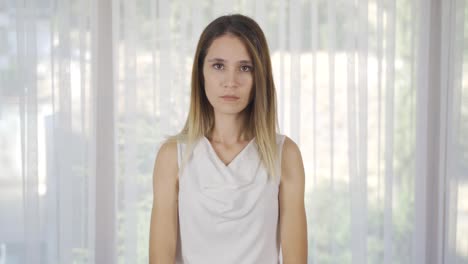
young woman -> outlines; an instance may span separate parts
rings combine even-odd
[[[193,64],[190,108],[185,126],[181,132],[164,143],[157,154],[154,170],[154,200],[151,219],[149,256],[152,264],[182,263],[199,264],[242,264],[275,263],[298,264],[307,262],[307,232],[304,202],[304,172],[302,158],[298,147],[290,138],[277,133],[276,98],[269,53],[265,36],[257,23],[250,18],[240,15],[221,16],[209,24],[203,31],[198,44]]]

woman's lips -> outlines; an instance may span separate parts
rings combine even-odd
[[[231,96],[225,95],[227,96],[221,96],[221,98],[227,101],[235,101],[239,99],[240,98],[235,96]]]

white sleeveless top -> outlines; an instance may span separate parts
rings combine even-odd
[[[178,197],[179,229],[176,257],[176,264],[275,264],[280,263],[281,257],[278,227],[278,196],[280,177],[275,180],[268,180],[268,172],[261,162],[254,139],[226,166],[216,153],[206,137],[202,137],[194,146],[193,154],[181,172],[179,167],[179,193]],[[277,133],[276,140],[280,157],[285,136]],[[186,145],[178,142],[178,161],[180,166]]]

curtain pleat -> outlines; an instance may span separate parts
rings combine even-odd
[[[66,0],[57,3],[58,14],[57,21],[57,66],[57,100],[58,98],[56,113],[57,116],[56,123],[57,128],[55,137],[56,143],[57,158],[56,162],[57,170],[56,178],[57,184],[58,235],[59,258],[61,262],[72,259],[73,238],[75,236],[73,219],[76,219],[74,214],[75,210],[69,205],[75,204],[75,194],[78,190],[74,189],[76,178],[72,169],[72,155],[61,155],[66,149],[67,144],[72,138],[72,125],[73,119],[71,106],[72,102],[71,71],[71,62],[72,58],[71,45],[71,37],[70,33],[71,29],[71,10],[70,1]]]
[[[385,81],[385,147],[385,181],[384,204],[384,248],[383,252],[384,258],[384,264],[389,264],[393,262],[394,252],[394,246],[393,205],[394,157],[394,111],[394,88],[395,83],[394,79],[395,73],[395,6],[395,0],[388,0],[384,2],[388,8],[386,14],[385,43],[385,68],[386,72]]]
[[[278,26],[278,41],[279,51],[278,49],[279,57],[279,63],[278,67],[280,72],[276,71],[277,75],[279,75],[279,83],[277,81],[275,84],[277,88],[277,93],[279,97],[278,100],[278,114],[280,128],[285,126],[284,116],[285,114],[285,93],[284,89],[285,85],[285,76],[284,78],[285,70],[285,59],[284,52],[286,48],[286,38],[287,40],[286,31],[285,19],[286,15],[286,5],[285,0],[277,0],[279,1],[278,5],[279,19],[280,22]]]
[[[310,98],[311,102],[312,122],[312,160],[311,162],[312,170],[308,170],[312,173],[306,179],[306,184],[309,185],[309,182],[312,181],[312,192],[316,194],[317,188],[317,112],[317,91],[318,87],[317,82],[317,64],[318,42],[318,0],[311,0],[309,13],[311,21],[310,30],[310,35],[312,59],[311,65],[312,85],[312,98]],[[308,243],[310,244],[309,249],[309,261],[312,263],[317,263],[317,238],[314,234],[318,228],[314,225],[314,221],[308,217]],[[306,199],[306,206],[309,208],[314,208],[316,203],[315,199]]]
[[[87,128],[86,123],[88,119],[86,115],[86,106],[87,102],[86,97],[88,94],[87,89],[89,89],[88,75],[88,64],[86,58],[86,52],[88,43],[87,38],[87,23],[89,20],[89,15],[82,15],[78,20],[77,30],[78,32],[77,36],[78,40],[76,44],[79,53],[79,57],[76,61],[80,73],[79,84],[76,86],[80,86],[76,90],[79,96],[79,104],[77,103],[79,116],[79,120],[77,117],[77,133],[84,135],[87,135]],[[85,176],[81,178],[80,191],[80,213],[81,219],[79,227],[79,231],[82,237],[80,241],[80,248],[88,248],[89,244],[89,222],[85,212],[87,212],[89,207],[89,190],[88,188],[89,178],[86,177],[83,169],[80,174]],[[80,149],[78,158],[80,163],[87,167],[88,165],[87,161],[88,155],[87,145],[83,143],[83,147]],[[78,13],[82,14],[86,14],[89,7],[89,1],[83,1],[78,4]]]
[[[93,3],[90,11],[96,16],[95,25],[92,32],[92,42],[91,55],[95,59],[92,72],[93,76],[93,97],[91,101],[95,112],[91,130],[95,131],[95,145],[91,146],[95,149],[96,158],[94,179],[95,183],[95,212],[93,212],[95,227],[95,247],[84,251],[84,262],[107,263],[117,263],[117,250],[119,235],[124,231],[118,232],[120,213],[117,209],[118,183],[117,173],[119,169],[116,158],[118,130],[123,122],[117,122],[117,111],[118,103],[116,99],[117,93],[115,88],[114,77],[115,68],[113,51],[116,47],[113,44],[112,0],[101,0]],[[94,259],[86,260],[88,251],[94,251]]]
[[[418,20],[418,52],[413,64],[419,65],[416,78],[417,91],[416,102],[416,139],[415,146],[416,150],[415,157],[415,174],[414,181],[415,203],[412,242],[412,256],[413,262],[418,261],[426,263],[426,246],[424,241],[427,241],[426,237],[427,229],[427,210],[426,208],[428,164],[428,113],[427,111],[428,107],[429,75],[430,71],[429,64],[429,44],[430,38],[429,33],[429,29],[426,25],[430,24],[429,15],[431,12],[431,4],[420,0],[417,4],[419,12]]]
[[[154,47],[151,51],[151,87],[152,95],[151,93],[152,103],[152,112],[153,116],[157,116],[158,102],[158,91],[157,69],[157,30],[157,0],[150,0],[149,5],[150,21],[152,25],[151,38],[151,46]],[[118,20],[117,15],[114,20]]]
[[[335,178],[335,141],[335,92],[336,88],[335,83],[336,73],[335,75],[336,47],[336,36],[337,32],[336,27],[336,1],[327,1],[327,10],[328,54],[328,108],[329,127],[328,128],[329,150],[328,154],[329,158],[329,190],[332,198],[335,196],[335,187],[336,183]],[[331,216],[330,220],[331,222],[329,226],[330,242],[329,254],[332,256],[337,256],[337,242],[333,234],[333,227],[336,223],[336,218]],[[331,214],[334,216],[338,214],[337,208],[335,204],[330,205]],[[332,263],[338,263],[335,259]]]
[[[35,66],[37,62],[37,55],[35,43],[37,38],[36,21],[36,16],[34,3],[24,6],[17,4],[17,38],[18,66],[24,73],[20,81],[18,89],[21,91],[20,106],[22,158],[22,179],[23,185],[24,233],[25,249],[24,262],[31,262],[40,257],[40,226],[41,228],[38,194],[37,192],[39,183],[38,174],[38,142],[37,138],[38,128],[37,118],[36,114],[37,110],[37,78]]]
[[[376,152],[377,160],[376,164],[377,170],[377,203],[381,208],[384,201],[382,201],[384,193],[384,175],[382,172],[382,148],[383,150],[382,141],[382,114],[383,108],[382,104],[383,92],[383,49],[383,0],[377,0],[376,5],[376,21],[377,26],[376,41],[377,79],[377,84],[376,82],[377,90],[377,147]],[[379,239],[383,239],[382,225],[383,219],[382,214],[380,214],[378,220],[379,218],[378,231],[378,235]],[[379,258],[384,257],[382,253],[377,254]]]
[[[353,263],[367,263],[367,193],[368,189],[367,180],[367,130],[368,126],[367,122],[368,80],[367,74],[368,46],[367,32],[368,10],[367,1],[359,1],[348,6],[348,10],[353,10],[354,17],[350,16],[349,20],[350,27],[347,39],[348,59],[347,75],[348,81],[348,122],[349,126],[348,131],[348,141],[349,147],[348,154],[349,164],[351,203],[351,232],[353,239],[351,246]]]
[[[159,102],[161,107],[160,110],[160,128],[163,133],[169,133],[169,119],[164,117],[170,116],[172,108],[170,102],[172,80],[173,78],[173,70],[171,61],[172,49],[172,33],[170,29],[171,23],[170,25],[171,6],[171,2],[165,1],[159,1],[159,23],[158,27],[160,34],[158,35],[160,48],[160,62],[159,73],[160,77],[159,96],[160,94]]]
[[[462,175],[466,175],[466,168],[464,171],[462,165],[461,147],[459,141],[462,135],[460,135],[462,100],[462,88],[464,49],[463,51],[464,37],[465,4],[464,1],[454,0],[448,2],[443,8],[443,20],[443,30],[448,38],[443,38],[441,51],[445,49],[446,53],[442,53],[441,59],[445,61],[446,69],[442,73],[442,85],[446,90],[446,110],[445,123],[447,124],[445,132],[445,149],[446,153],[444,165],[445,171],[441,172],[445,180],[445,221],[444,229],[445,233],[444,244],[444,261],[447,263],[464,263],[457,258],[459,248],[457,244],[459,236],[464,236],[456,229],[464,223],[459,221],[459,203],[463,200],[459,195],[459,189]],[[465,254],[468,254],[465,249]]]
[[[97,185],[96,181],[97,169],[97,155],[96,151],[97,137],[95,126],[97,119],[96,115],[97,111],[95,102],[96,98],[97,77],[95,73],[97,62],[97,56],[92,52],[97,50],[97,42],[92,40],[97,39],[98,15],[98,11],[96,7],[96,2],[92,0],[87,0],[88,8],[85,12],[89,18],[89,22],[87,34],[88,45],[86,53],[89,54],[88,65],[88,88],[86,94],[82,95],[86,100],[86,108],[83,110],[87,120],[86,124],[87,130],[85,136],[87,139],[86,150],[87,158],[84,164],[84,169],[87,180],[87,188],[88,192],[86,193],[88,201],[87,222],[88,228],[87,247],[83,248],[82,251],[86,261],[82,262],[96,263],[96,251],[99,235],[97,235],[97,230],[100,230],[96,223],[96,214],[97,206],[96,202],[99,195],[97,195]]]
[[[139,41],[139,31],[135,30],[139,24],[137,13],[137,1],[122,1],[121,4],[124,12],[122,17],[123,27],[123,39],[124,43],[122,61],[123,65],[122,82],[122,92],[116,97],[117,101],[122,100],[123,109],[122,113],[123,125],[122,134],[120,135],[123,140],[123,152],[120,157],[125,166],[121,172],[121,178],[119,186],[122,190],[122,194],[117,200],[122,203],[123,224],[122,228],[125,234],[123,239],[125,263],[131,263],[137,259],[137,249],[139,245],[137,237],[138,216],[137,212],[138,192],[138,185],[136,179],[138,174],[137,165],[137,158],[138,148],[137,141],[138,117],[140,110],[137,104],[139,104],[139,95],[142,91],[139,80],[140,76],[138,72],[140,68],[138,64],[137,44]],[[134,87],[134,89],[127,89],[130,87]]]
[[[358,206],[357,206],[359,218],[357,219],[359,224],[357,237],[360,238],[360,242],[352,244],[358,244],[359,246],[353,256],[353,263],[367,263],[368,217],[368,210],[367,206],[369,185],[368,184],[368,111],[368,60],[369,56],[368,47],[368,38],[369,34],[368,27],[368,0],[360,0],[357,2],[358,12],[358,16],[357,20],[359,27],[359,32],[357,36],[358,54],[358,84],[359,90],[358,99],[359,111],[358,109],[359,131],[359,136],[358,140],[359,148],[359,158],[358,169],[359,167],[358,185],[351,191],[358,196]]]
[[[302,22],[301,9],[298,2],[292,1],[289,7],[289,29],[290,37],[289,35],[290,59],[290,94],[289,101],[290,111],[289,115],[290,123],[290,135],[293,140],[299,144],[300,144],[300,139],[301,101],[301,42]]]
[[[441,71],[441,87],[446,87],[446,89],[441,89],[441,111],[440,118],[441,122],[440,137],[440,146],[439,144],[440,153],[439,157],[442,161],[440,165],[440,175],[451,175],[452,171],[450,167],[452,162],[450,161],[452,150],[451,146],[452,128],[453,124],[451,118],[451,107],[453,104],[453,73],[454,65],[451,63],[454,58],[454,48],[453,35],[456,31],[453,21],[454,13],[454,1],[450,1],[446,5],[442,5],[442,24],[441,59],[442,69],[445,68],[448,70]],[[444,225],[441,225],[442,238],[440,243],[443,248],[442,255],[439,260],[448,263],[453,260],[453,238],[455,233]],[[439,190],[442,190],[443,195],[440,196],[444,210],[443,219],[442,223],[448,223],[451,218],[450,216],[455,208],[451,207],[452,204],[450,195],[447,195],[443,192],[451,187],[451,182],[449,178],[445,177],[441,177]],[[453,222],[449,224],[455,224]]]

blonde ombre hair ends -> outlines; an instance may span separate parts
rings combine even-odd
[[[268,46],[264,35],[258,24],[252,19],[246,16],[235,14],[220,17],[211,22],[204,30],[201,35],[196,49],[191,76],[191,92],[189,112],[184,128],[177,134],[169,139],[185,143],[187,147],[182,156],[182,163],[179,167],[183,169],[193,150],[195,143],[202,137],[210,133],[214,126],[214,111],[205,93],[204,87],[203,64],[208,50],[214,39],[227,34],[233,35],[239,38],[245,45],[253,62],[253,69],[254,79],[252,100],[245,110],[248,116],[247,133],[255,137],[255,142],[257,146],[261,161],[271,176],[276,179],[280,163],[276,141],[277,118],[276,105],[276,95]]]

